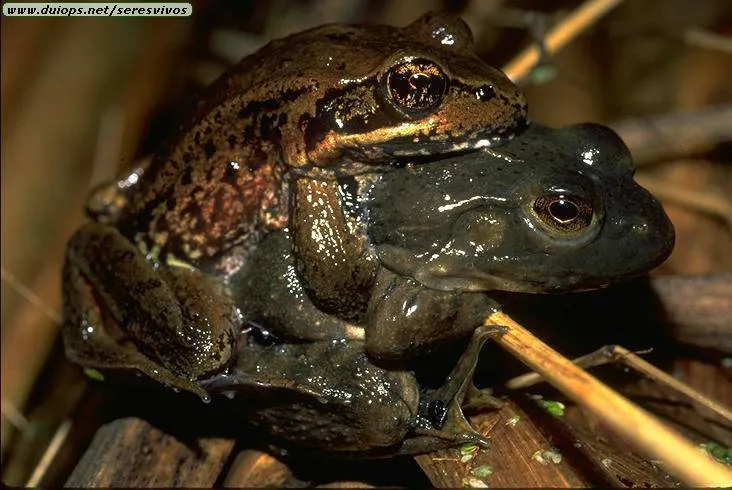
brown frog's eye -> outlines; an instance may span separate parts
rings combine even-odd
[[[400,109],[407,112],[428,110],[438,106],[442,101],[447,90],[448,82],[447,78],[439,66],[427,59],[414,59],[394,66],[389,70],[386,80],[386,90],[391,101]]]
[[[575,196],[561,195],[552,195],[542,196],[535,200],[533,204],[533,211],[543,224],[552,229],[567,233],[578,233],[583,231],[591,225],[593,216],[593,209],[591,205],[584,200]]]

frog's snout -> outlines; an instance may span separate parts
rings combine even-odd
[[[636,260],[647,262],[646,267],[651,268],[662,263],[672,252],[675,241],[675,231],[672,223],[659,202],[653,199],[645,209],[643,213],[627,217],[623,221],[619,231],[633,244]]]

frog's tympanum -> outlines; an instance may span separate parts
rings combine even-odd
[[[472,55],[470,32],[460,19],[430,13],[406,28],[326,26],[271,43],[218,80],[179,134],[155,156],[148,168],[94,194],[88,205],[94,221],[81,228],[70,240],[64,271],[64,338],[68,357],[83,366],[109,372],[140,373],[167,386],[204,396],[226,394],[254,422],[280,438],[307,446],[379,454],[408,453],[485,439],[470,428],[460,409],[466,398],[473,406],[482,399],[470,382],[480,348],[492,331],[478,325],[496,305],[488,294],[494,290],[542,292],[588,289],[646,271],[665,258],[672,246],[673,230],[657,202],[633,182],[630,153],[615,134],[601,126],[583,125],[556,130],[534,127],[513,139],[525,126],[524,98],[504,76]],[[407,364],[410,358],[472,334],[472,339],[442,388],[423,388]]]

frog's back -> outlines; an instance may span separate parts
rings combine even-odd
[[[137,189],[132,190],[128,204],[118,224],[123,233],[154,254],[170,252],[180,258],[194,260],[209,258],[226,249],[262,234],[258,231],[280,228],[288,222],[287,206],[282,178],[292,168],[325,167],[356,161],[361,163],[388,162],[395,154],[451,151],[480,143],[488,130],[492,139],[507,136],[524,123],[525,107],[521,94],[501,73],[480,61],[472,52],[472,38],[463,21],[428,15],[407,27],[327,25],[271,42],[230,70],[206,90],[180,130],[159,150]],[[426,76],[419,66],[410,64],[415,57],[428,57],[427,70],[434,64],[442,83],[454,82],[428,111],[405,112],[383,91],[384,79],[396,69],[409,64],[407,76]],[[434,25],[448,26],[451,42],[436,38]],[[414,99],[407,98],[398,102],[412,104]]]

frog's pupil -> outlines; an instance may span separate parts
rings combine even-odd
[[[431,84],[431,80],[429,76],[423,73],[416,73],[410,76],[409,82],[412,88],[422,92],[424,92],[428,90]]]
[[[430,105],[432,97],[429,88],[430,90],[431,81],[429,76],[422,74],[415,74],[411,76],[409,81],[412,88],[412,92],[415,100],[415,106],[419,106]]]
[[[403,108],[420,110],[430,108],[438,104],[444,95],[446,88],[446,81],[443,73],[435,64],[425,60],[419,61],[415,60],[395,66],[390,71],[387,81],[391,99]]]
[[[565,223],[576,219],[579,214],[579,209],[575,203],[564,198],[560,198],[549,204],[549,211],[552,216],[560,222]]]

